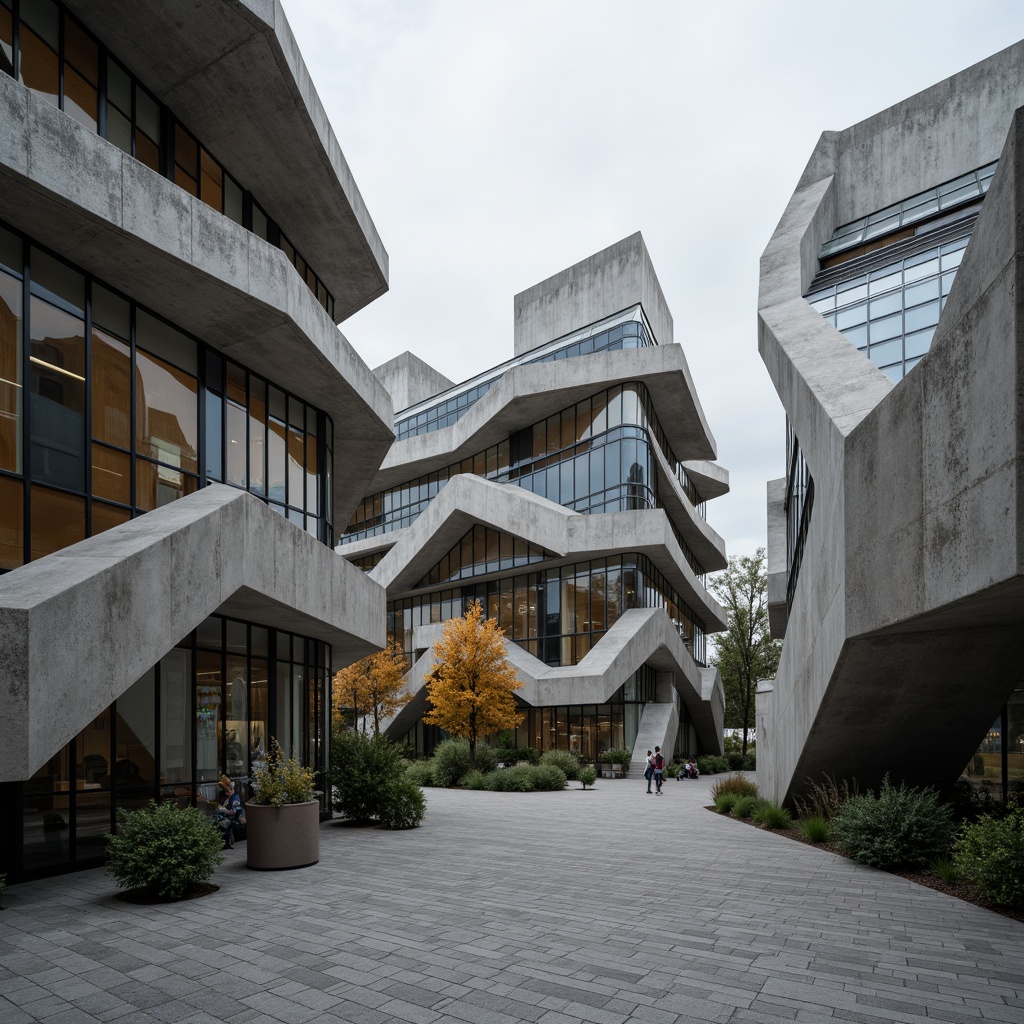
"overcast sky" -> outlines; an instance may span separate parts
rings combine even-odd
[[[371,368],[408,349],[457,382],[512,356],[513,295],[639,229],[651,254],[724,467],[730,471],[732,492],[708,505],[708,521],[724,537],[729,554],[749,554],[766,543],[765,481],[784,474],[784,415],[756,348],[757,263],[821,131],[844,128],[1013,43],[1024,34],[1024,4],[1017,2],[695,2],[675,0],[282,0],[309,71],[390,258],[390,292],[342,324],[343,332]]]

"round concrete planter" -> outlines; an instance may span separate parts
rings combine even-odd
[[[247,822],[247,867],[260,870],[283,870],[313,865],[319,861],[319,802],[311,801],[303,804],[286,804],[279,808],[269,805],[247,804],[245,811]]]

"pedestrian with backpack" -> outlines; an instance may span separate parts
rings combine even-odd
[[[664,776],[664,767],[665,763],[660,746],[656,746],[652,762],[654,778],[656,789],[656,795],[661,795]]]

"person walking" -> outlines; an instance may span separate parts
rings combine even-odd
[[[665,763],[660,746],[656,746],[651,763],[653,768],[653,773],[656,790],[656,795],[661,795],[664,776],[664,767]]]
[[[647,793],[648,795],[652,793],[651,785],[654,771],[653,764],[653,758],[652,751],[648,749],[646,757],[646,765],[644,773],[644,777],[647,781]]]

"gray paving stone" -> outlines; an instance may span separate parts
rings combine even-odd
[[[1024,926],[908,882],[706,812],[707,786],[680,786],[652,807],[637,799],[634,781],[602,780],[584,802],[575,789],[558,794],[490,794],[427,790],[428,813],[423,827],[403,834],[322,826],[320,864],[302,871],[268,875],[246,871],[243,853],[223,863],[215,878],[222,891],[206,900],[148,908],[118,902],[102,870],[11,887],[0,922],[0,1020],[132,1024],[383,1024],[399,1020],[415,1024],[692,1024],[828,1024],[833,1021],[1024,1024]],[[681,874],[666,860],[631,857],[643,835],[666,850],[683,849],[697,869]],[[212,991],[211,981],[226,977],[235,991]]]

